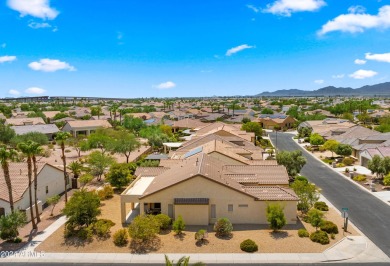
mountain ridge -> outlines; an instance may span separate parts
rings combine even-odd
[[[289,89],[279,90],[272,92],[268,92],[268,91],[257,94],[254,96],[375,96],[373,95],[380,96],[390,96],[390,82],[384,82],[386,83],[381,83],[373,85],[366,85],[359,88],[354,89],[349,87],[341,87],[327,86],[316,90],[310,91],[301,90],[297,89]]]

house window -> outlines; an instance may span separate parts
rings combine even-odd
[[[248,207],[248,204],[239,204],[238,207]]]
[[[49,192],[49,188],[50,187],[46,186],[46,194],[50,193]]]
[[[233,212],[233,204],[229,204],[228,207],[228,212]]]
[[[216,218],[216,205],[215,204],[211,204],[211,218],[214,219]]]

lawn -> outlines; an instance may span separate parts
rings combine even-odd
[[[93,253],[107,252],[110,253],[143,253],[147,252],[160,253],[242,253],[239,246],[242,241],[249,238],[253,240],[258,244],[260,253],[315,253],[322,252],[338,241],[343,238],[342,225],[342,219],[338,213],[332,209],[326,213],[326,218],[334,222],[338,225],[340,233],[327,245],[322,245],[317,243],[313,243],[309,238],[299,238],[297,232],[299,228],[305,228],[310,232],[316,231],[312,226],[304,222],[299,222],[295,225],[289,225],[284,228],[280,232],[274,233],[269,229],[267,225],[234,225],[233,236],[229,239],[225,239],[217,238],[212,230],[212,226],[208,226],[208,237],[203,245],[196,243],[194,236],[195,232],[206,227],[192,226],[187,226],[182,236],[177,236],[174,232],[169,230],[161,233],[152,241],[148,243],[139,244],[134,242],[124,247],[118,247],[113,244],[112,237],[105,240],[99,240],[95,239],[91,242],[85,242],[77,240],[65,240],[63,236],[63,226],[58,230],[45,241],[37,247],[36,251],[70,253],[74,252]],[[112,219],[116,224],[110,232],[114,232],[122,227],[120,219],[120,196],[116,194],[112,199],[103,202],[101,218]],[[357,235],[357,232],[350,226],[347,235]]]

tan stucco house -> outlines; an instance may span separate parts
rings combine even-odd
[[[84,135],[88,136],[89,135],[95,131],[100,128],[110,128],[112,127],[110,123],[106,120],[77,120],[75,121],[67,121],[67,122],[62,129],[62,131],[71,133],[74,137],[81,134]]]
[[[161,167],[151,170],[147,167],[138,171],[138,177],[121,195],[121,217],[123,222],[127,222],[137,214],[150,214],[164,213],[174,219],[181,215],[187,225],[207,225],[215,222],[218,218],[226,217],[236,224],[266,224],[266,208],[268,202],[277,202],[284,206],[284,211],[288,224],[296,224],[296,208],[298,199],[296,195],[288,186],[288,177],[286,169],[282,166],[276,165],[227,165],[222,161],[209,155],[202,153],[184,160],[177,160],[169,167]]]

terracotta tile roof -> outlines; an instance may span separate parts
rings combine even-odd
[[[18,163],[14,163],[12,161],[9,165],[10,175],[12,186],[14,203],[20,200],[28,187],[28,177],[27,162]],[[3,201],[9,202],[8,190],[5,181],[4,174],[2,169],[0,169],[0,199],[5,200]],[[46,163],[37,162],[38,174],[42,170]],[[33,177],[32,175],[32,179],[34,179]]]
[[[294,191],[288,188],[276,186],[269,187],[269,186],[252,186],[248,187],[245,187],[245,191],[250,194],[254,196],[257,200],[264,201],[297,201],[298,199]]]
[[[197,119],[194,119],[186,118],[178,121],[174,121],[172,127],[175,128],[189,128],[193,129],[195,128],[204,127],[206,124]]]
[[[254,181],[256,183],[260,185],[264,184],[285,185],[289,185],[289,177],[287,171],[285,167],[280,165],[225,165],[223,168],[223,174],[228,177],[233,179],[240,183],[246,183]]]
[[[99,127],[110,128],[112,127],[110,123],[106,120],[76,120],[74,121],[69,121],[66,123],[73,128],[77,128],[92,127]]]
[[[12,118],[6,119],[5,124],[7,125],[22,126],[20,125],[31,124],[35,125],[40,124],[46,124],[42,118],[40,117],[35,117],[33,118]]]
[[[39,132],[45,134],[51,134],[59,132],[59,131],[58,127],[54,124],[47,124],[43,125],[35,125],[15,126],[11,126],[11,127],[15,132],[17,135],[21,135],[32,132]]]
[[[138,177],[139,176],[147,176],[154,177],[160,175],[166,171],[170,169],[166,167],[138,167],[136,170],[134,175]]]

